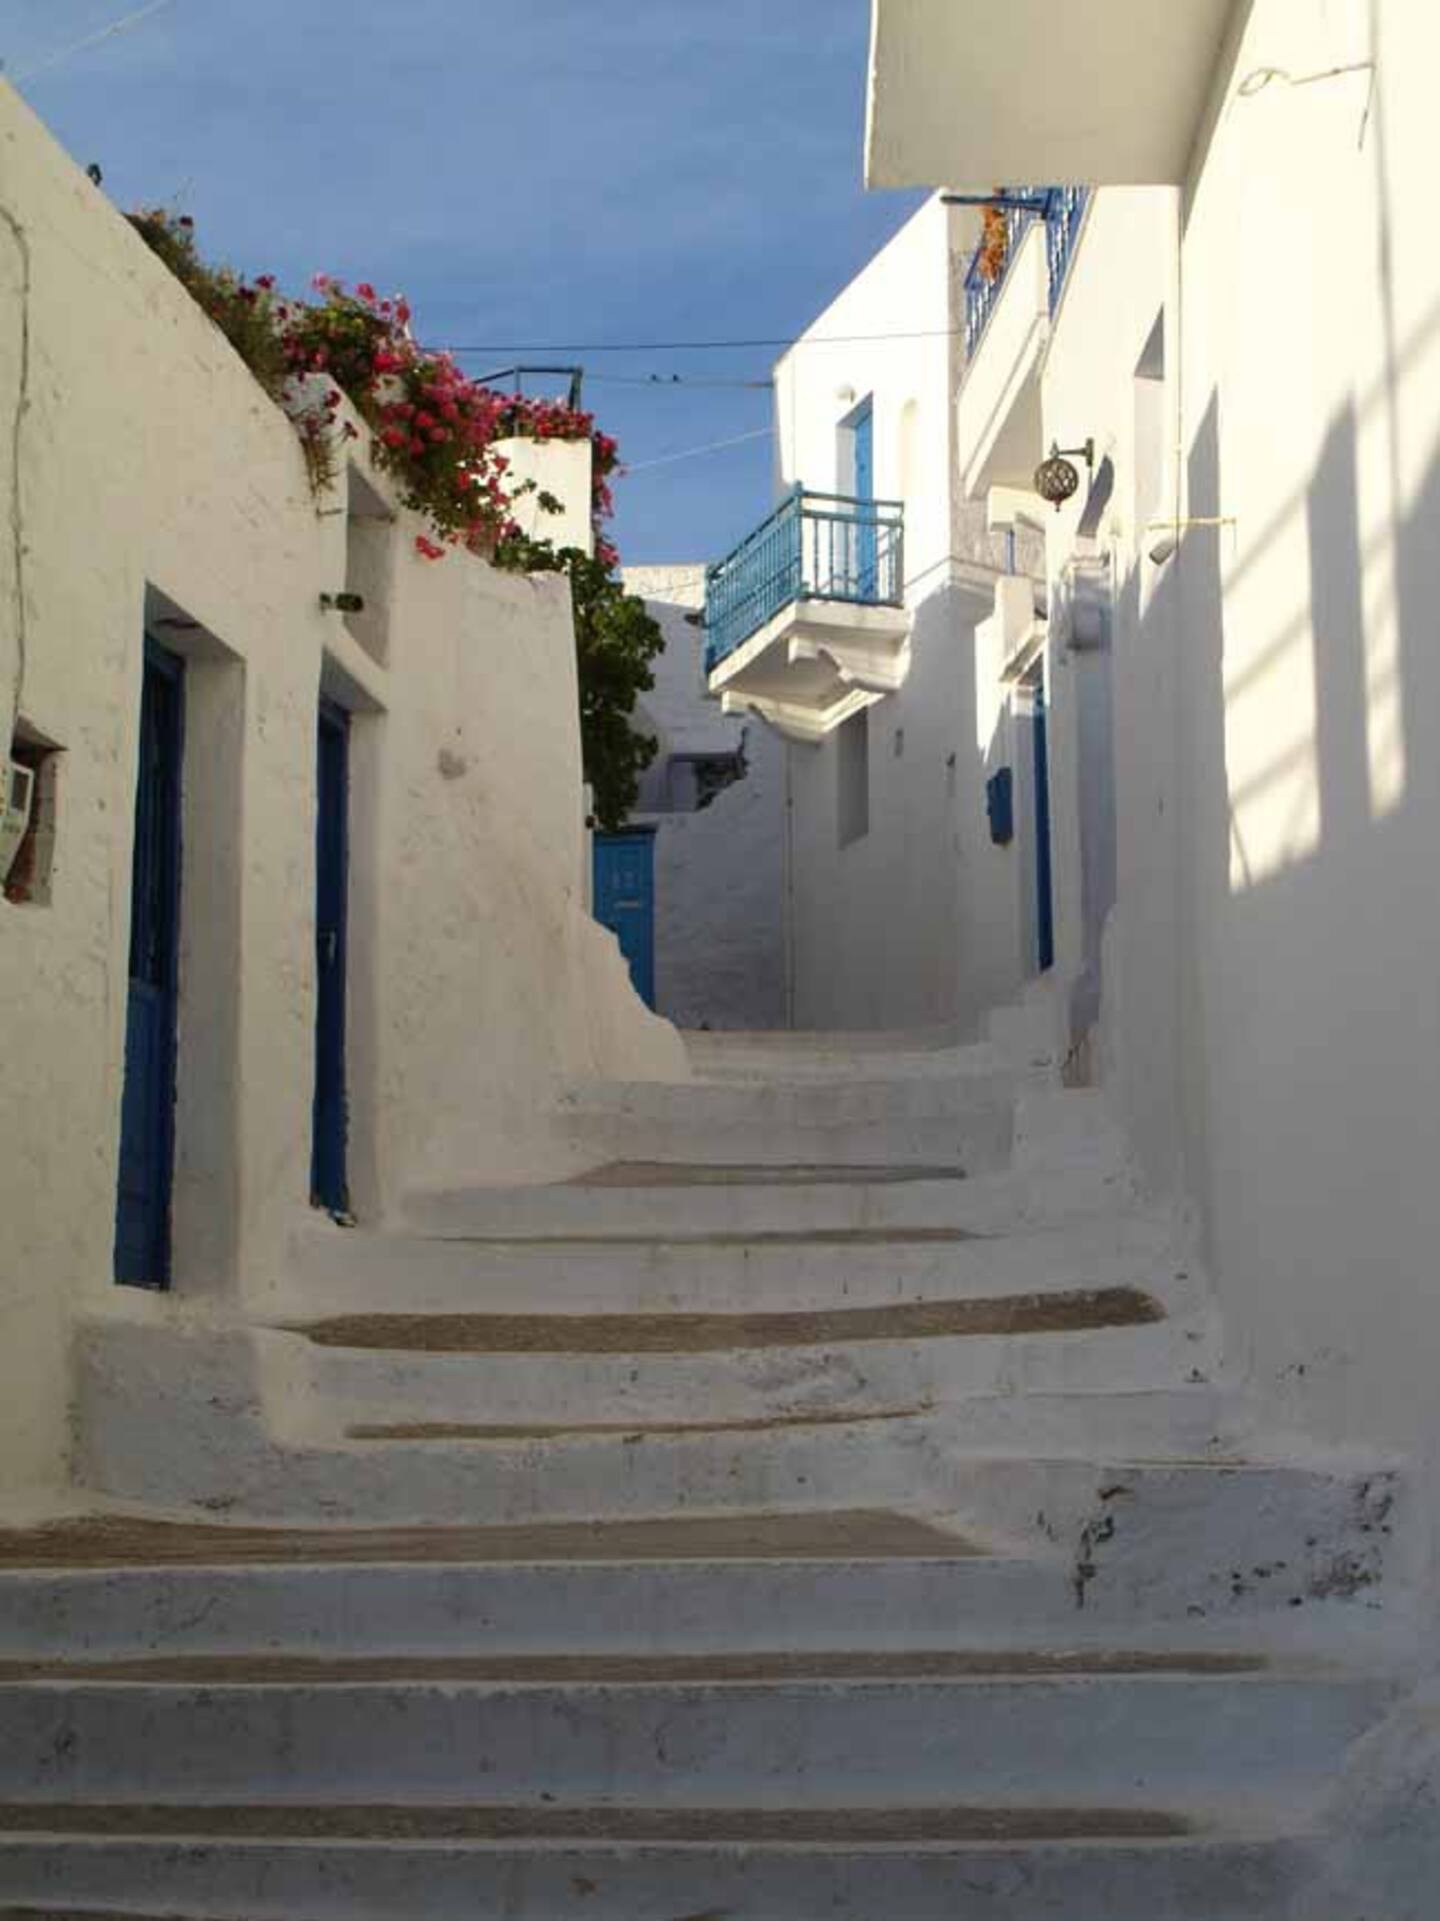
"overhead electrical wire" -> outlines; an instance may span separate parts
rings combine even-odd
[[[773,437],[775,429],[767,427],[657,457],[635,462],[622,462],[622,470],[627,476],[643,470],[665,466],[749,442]]]
[[[450,347],[452,354],[496,354],[606,353],[752,350],[886,342],[950,337],[965,332],[963,327],[942,328],[850,334],[831,334],[808,337],[785,336],[724,339],[703,339],[608,342],[529,343],[524,345],[487,343]]]
[[[79,54],[133,29],[161,10],[174,4],[176,0],[150,0],[147,4],[136,9],[124,16],[39,60],[12,76],[17,83],[24,83],[50,70]]]
[[[669,390],[680,388],[773,391],[774,381],[768,378],[728,378],[685,374],[653,373],[642,375],[629,375],[594,372],[586,369],[585,382]]]

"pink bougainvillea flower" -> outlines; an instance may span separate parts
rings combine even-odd
[[[355,291],[359,299],[368,303],[373,303],[377,298],[375,288],[369,282],[362,282],[357,284]]]
[[[428,560],[438,560],[444,557],[444,548],[423,535],[416,535],[414,544],[417,554]]]

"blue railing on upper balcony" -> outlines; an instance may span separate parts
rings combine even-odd
[[[1076,239],[1090,192],[1085,186],[1010,187],[997,196],[1006,224],[1007,238],[1004,262],[999,272],[990,278],[982,270],[980,249],[972,259],[965,278],[965,340],[967,357],[975,353],[1005,284],[1009,269],[1033,220],[1044,220],[1048,274],[1050,314],[1055,314],[1068,275]]]
[[[902,503],[809,492],[797,484],[773,513],[723,560],[707,568],[705,615],[707,674],[790,602],[812,599],[867,605],[900,605],[904,592]]]

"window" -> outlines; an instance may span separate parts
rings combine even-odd
[[[837,803],[838,844],[842,849],[867,835],[869,828],[869,709],[863,709],[842,723],[836,733],[838,794]]]
[[[704,811],[720,793],[746,776],[747,764],[742,740],[741,746],[731,753],[677,753],[669,755],[663,764],[642,778],[637,811],[642,813],[681,814]]]

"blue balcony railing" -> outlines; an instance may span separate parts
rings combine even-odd
[[[810,492],[796,485],[772,514],[723,560],[707,568],[705,617],[707,674],[790,602],[811,599],[867,605],[900,605],[904,594],[903,507],[900,503]]]
[[[1049,290],[1049,310],[1052,316],[1058,307],[1071,263],[1074,247],[1090,192],[1085,186],[1009,187],[998,196],[1008,230],[1004,265],[993,279],[981,270],[979,249],[972,259],[965,278],[965,341],[967,357],[974,355],[1005,284],[1010,267],[1033,220],[1044,221]]]

